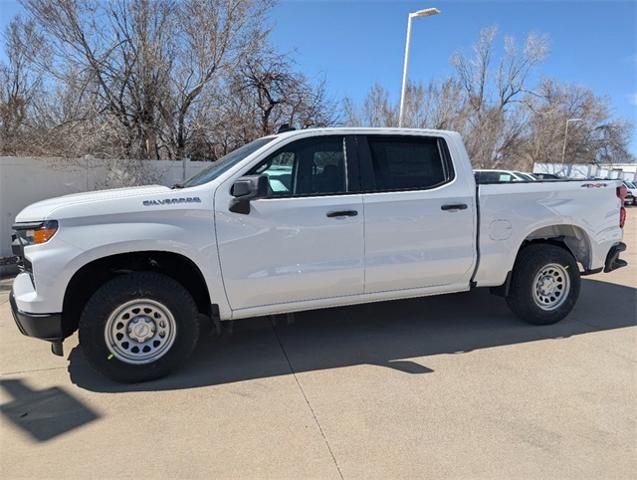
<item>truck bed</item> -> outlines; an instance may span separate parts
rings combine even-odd
[[[584,271],[592,271],[603,267],[608,252],[613,244],[621,241],[621,230],[617,228],[621,204],[616,191],[621,182],[617,180],[586,180],[568,179],[505,183],[487,183],[477,185],[478,216],[479,220],[478,235],[479,264],[474,279],[477,286],[495,286],[503,284],[515,261],[515,256],[523,242],[544,238],[553,238],[557,235],[564,237]]]

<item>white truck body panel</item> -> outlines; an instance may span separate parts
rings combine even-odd
[[[580,255],[585,270],[601,268],[609,249],[623,238],[618,223],[620,203],[615,194],[616,182],[608,181],[598,188],[583,188],[583,182],[538,182],[480,186],[478,197],[469,159],[459,134],[455,132],[401,129],[317,129],[283,133],[207,184],[181,189],[153,186],[71,195],[36,203],[22,210],[15,222],[58,220],[59,230],[48,243],[25,247],[24,256],[32,264],[33,274],[21,273],[13,283],[17,309],[34,314],[62,312],[66,288],[74,274],[89,262],[115,254],[145,251],[173,252],[189,259],[200,269],[212,302],[218,306],[221,320],[467,290],[472,286],[497,286],[504,283],[522,243],[541,228],[570,227],[585,247]],[[393,135],[441,137],[446,141],[455,171],[454,181],[428,190],[259,199],[253,201],[250,215],[229,212],[232,184],[269,154],[298,139],[323,135],[372,135],[389,133]],[[331,210],[358,210],[358,216],[333,219],[324,215]],[[466,203],[466,210],[441,211],[442,203]]]
[[[525,239],[534,237],[534,233],[544,228],[564,226],[577,227],[576,232],[588,246],[590,257],[582,263],[587,270],[594,270],[603,267],[606,256],[611,246],[622,240],[623,232],[618,226],[619,202],[617,198],[609,198],[608,188],[583,188],[582,185],[590,182],[534,182],[522,184],[501,184],[481,185],[479,191],[480,213],[480,264],[475,279],[478,286],[497,286],[503,283],[507,274],[513,267],[517,253]],[[615,181],[608,181],[612,188],[616,188]]]
[[[217,237],[225,287],[230,305],[235,310],[293,302],[311,301],[316,299],[363,294],[364,287],[364,269],[363,216],[341,218],[336,221],[325,216],[326,210],[362,210],[362,195],[347,195],[297,198],[263,199],[253,202],[251,212],[238,222],[235,214],[222,207],[228,202],[217,201],[221,207],[216,213]]]
[[[176,209],[174,204],[145,207],[142,202],[175,198],[184,198],[183,194],[175,195],[175,191],[158,185],[144,188],[119,189],[60,197],[54,202],[50,200],[39,202],[23,210],[16,218],[16,222],[24,222],[55,218],[59,223],[59,232],[45,245],[26,246],[25,255],[33,266],[34,286],[28,274],[21,273],[17,278],[21,278],[14,287],[16,303],[21,310],[32,313],[61,312],[66,288],[73,275],[83,266],[95,260],[112,255],[141,251],[159,251],[172,252],[187,257],[198,266],[207,282],[208,288],[217,292],[223,292],[214,229],[212,192],[207,189],[192,192],[191,197],[197,197],[201,202],[181,204]],[[230,314],[224,297],[217,294],[221,307]]]
[[[432,190],[422,191],[372,193],[364,195],[365,213],[365,293],[371,293],[418,288],[452,286],[452,290],[457,290],[459,285],[468,285],[476,259],[474,209],[470,208],[450,213],[439,209],[442,202],[473,204],[474,200],[470,194],[471,190],[463,189],[459,178],[451,183]],[[453,237],[448,236],[450,231],[454,232]]]

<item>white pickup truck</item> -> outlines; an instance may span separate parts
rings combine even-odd
[[[561,181],[476,185],[471,165],[459,133],[429,130],[337,128],[290,131],[258,139],[233,152],[180,185],[138,187],[69,195],[28,205],[15,219],[14,253],[21,258],[22,272],[15,279],[9,303],[21,332],[50,341],[55,354],[62,355],[62,341],[77,329],[84,354],[96,369],[116,381],[133,382],[158,378],[183,363],[197,344],[200,322],[207,317],[216,322],[305,310],[465,291],[475,287],[490,287],[505,298],[514,314],[535,325],[557,322],[571,311],[580,291],[580,276],[621,267],[625,188],[619,181]]]

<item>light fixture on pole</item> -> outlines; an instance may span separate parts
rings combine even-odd
[[[401,93],[399,116],[399,127],[402,127],[404,115],[404,108],[406,92],[407,77],[409,57],[410,47],[411,27],[412,19],[418,17],[424,17],[438,14],[441,12],[436,8],[427,8],[408,14],[408,20],[407,33],[405,51],[403,73]]]
[[[565,160],[565,155],[567,146],[567,142],[569,123],[581,122],[584,120],[580,118],[571,118],[566,120],[565,127],[565,133],[562,152],[562,156],[561,163],[564,164]]]

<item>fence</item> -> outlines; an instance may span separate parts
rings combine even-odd
[[[204,162],[154,160],[150,161],[128,160],[103,160],[91,158],[76,159],[0,157],[0,258],[11,255],[11,227],[17,214],[26,206],[37,201],[66,194],[125,186],[154,184],[171,185],[193,175],[209,164]],[[4,267],[0,263],[0,273]]]

